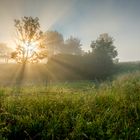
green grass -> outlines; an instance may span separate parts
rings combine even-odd
[[[84,140],[88,139],[95,140],[101,140],[99,139],[107,140],[111,139],[112,140],[136,140],[140,139],[140,72],[134,72],[136,73],[124,74],[118,77],[112,82],[108,81],[100,83],[96,81],[63,82],[55,83],[51,83],[47,86],[43,86],[34,87],[36,86],[14,87],[1,87],[0,90],[0,140],[7,140],[5,139],[14,140],[23,140],[27,139],[32,140],[73,140]]]

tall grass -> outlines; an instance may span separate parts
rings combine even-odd
[[[0,139],[3,140],[9,139],[10,140],[23,140],[27,139],[31,140],[35,139],[52,140],[83,140],[88,139],[95,140],[104,139],[125,140],[131,139],[133,140],[140,139],[140,72],[134,72],[136,73],[125,74],[116,78],[113,82],[106,82],[98,84],[90,81],[82,82],[53,83],[47,86],[48,87],[43,86],[35,87],[33,86],[18,88],[17,87],[13,88],[10,87],[0,88]]]

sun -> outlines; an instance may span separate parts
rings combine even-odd
[[[38,49],[38,42],[37,41],[27,42],[27,41],[23,43],[23,45],[24,51],[27,57],[28,58],[32,57],[34,54],[34,53],[38,51],[37,47]]]

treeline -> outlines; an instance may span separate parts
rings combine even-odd
[[[51,79],[69,80],[82,79],[88,79],[92,80],[98,78],[102,79],[106,78],[114,72],[115,65],[117,53],[116,47],[113,44],[113,39],[107,34],[101,34],[97,39],[97,40],[91,42],[91,45],[92,51],[87,53],[81,54],[73,54],[63,53],[59,53],[55,55],[49,59],[47,64],[48,70],[49,71],[53,74],[52,75],[50,78]]]
[[[81,40],[75,37],[71,36],[68,39],[64,40],[63,35],[60,33],[56,31],[48,31],[44,33],[44,35],[46,38],[44,44],[43,44],[47,50],[47,54],[50,56],[57,54],[65,54],[80,55],[84,54],[84,50],[82,50],[82,47]]]
[[[110,37],[107,33],[103,34],[102,34],[94,41],[92,41],[90,47],[91,47],[91,51],[87,52],[82,51],[80,40],[76,38],[72,37],[64,41],[63,36],[56,31],[50,31],[46,33],[48,38],[47,38],[46,42],[47,46],[46,49],[49,55],[46,56],[47,60],[48,60],[47,65],[47,69],[46,74],[48,79],[53,80],[80,80],[87,79],[92,80],[97,78],[102,79],[104,79],[113,74],[115,67],[116,69],[115,64],[117,61],[116,57],[118,53],[117,52],[116,48],[113,43],[114,43],[112,37]]]
[[[46,60],[47,62],[48,72],[53,73],[47,75],[52,79],[56,78],[57,79],[84,79],[105,78],[110,75],[112,71],[114,66],[114,62],[116,62],[116,58],[118,54],[115,45],[114,47],[114,42],[113,38],[106,33],[100,35],[97,39],[92,41],[90,45],[92,51],[86,52],[83,51],[81,46],[82,46],[80,39],[70,36],[68,39],[64,40],[63,35],[56,31],[51,31],[43,32],[40,28],[39,18],[23,17],[24,18],[14,20],[17,37],[16,35],[16,50],[11,52],[11,58],[15,60],[15,62],[19,63],[24,65],[28,63],[38,63]],[[4,52],[1,53],[4,54]]]

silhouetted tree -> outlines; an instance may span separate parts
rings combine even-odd
[[[91,45],[90,45],[92,49],[92,57],[93,61],[92,66],[94,68],[92,68],[94,72],[92,72],[96,74],[95,75],[101,76],[109,74],[111,70],[113,65],[113,61],[117,55],[118,54],[116,48],[113,44],[113,40],[112,37],[111,37],[106,33],[102,34],[101,34],[96,41],[92,41]]]
[[[118,53],[117,52],[116,48],[113,44],[113,38],[111,37],[106,33],[102,34],[101,34],[96,41],[92,41],[91,45],[90,45],[92,49],[92,52],[97,55],[100,55],[102,58],[102,54],[106,55],[106,57],[108,57],[112,60],[116,57]]]
[[[82,46],[81,41],[77,38],[75,38],[71,36],[70,38],[65,41],[65,43],[64,52],[70,54],[77,55],[81,55],[83,52],[81,46]]]
[[[16,19],[14,20],[15,24],[16,32],[16,43],[17,47],[15,52],[12,53],[12,58],[14,58],[17,62],[21,63],[32,62],[30,63],[38,62],[41,57],[40,58],[41,52],[42,50],[40,49],[44,48],[44,44],[45,36],[41,30],[40,29],[39,19],[36,17],[37,18],[29,17],[24,17],[20,19],[22,20]]]

